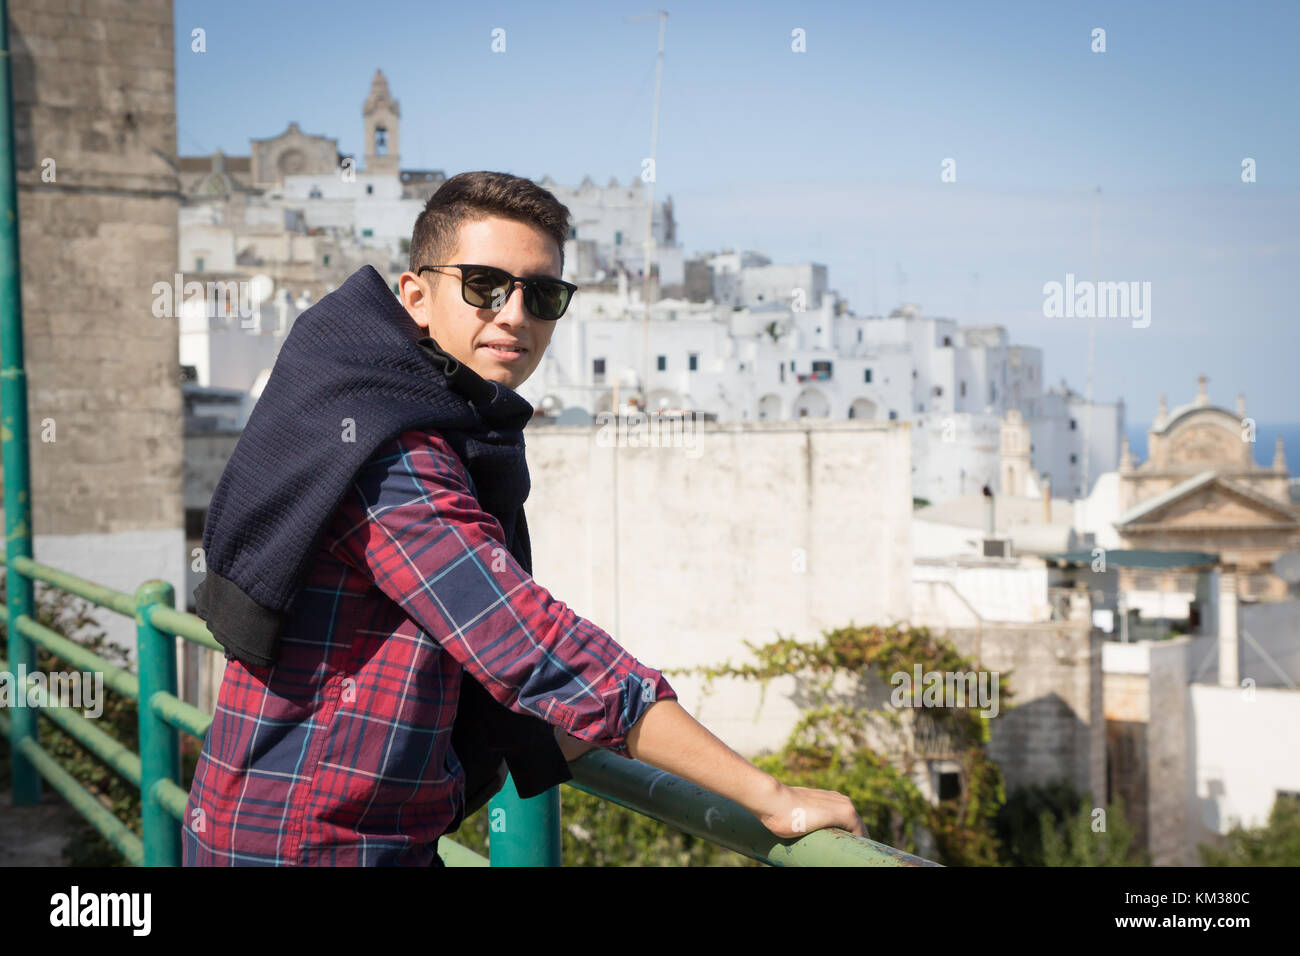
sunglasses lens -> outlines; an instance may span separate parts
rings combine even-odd
[[[526,303],[530,311],[540,319],[554,320],[562,316],[566,309],[570,294],[569,289],[560,283],[546,280],[536,280],[528,285],[528,296]]]
[[[510,287],[509,275],[503,271],[488,267],[465,268],[462,286],[464,299],[467,303],[478,308],[492,308],[503,304]]]

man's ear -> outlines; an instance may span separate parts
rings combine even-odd
[[[429,328],[429,310],[432,300],[432,293],[430,288],[421,277],[407,270],[399,278],[399,299],[415,323],[422,328]]]

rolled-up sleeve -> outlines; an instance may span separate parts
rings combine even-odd
[[[641,663],[602,629],[579,615],[534,580],[508,552],[501,524],[478,504],[471,478],[455,452],[440,435],[411,429],[381,448],[359,473],[341,508],[347,509],[346,531],[334,543],[335,553],[367,576],[425,632],[448,652],[498,701],[513,711],[537,717],[575,736],[627,757],[626,735],[652,702],[678,698],[660,671]]]

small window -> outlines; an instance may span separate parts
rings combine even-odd
[[[323,256],[323,260],[322,262],[323,266],[330,266],[330,256],[327,254]]]
[[[943,340],[943,347],[951,347],[952,343],[951,336],[944,335]]]
[[[862,340],[862,330],[858,328],[857,333],[857,340],[860,344]]]
[[[623,234],[622,231],[616,231],[615,236],[615,245],[622,245],[622,238]]]
[[[888,415],[889,420],[897,420],[897,414],[896,410],[890,409]]]
[[[373,237],[373,229],[368,228],[362,230],[362,237]]]
[[[1077,430],[1077,421],[1071,418],[1070,423],[1070,430]]]
[[[373,195],[373,184],[366,184],[366,191],[367,195]]]
[[[691,371],[698,371],[698,353],[689,353],[688,360],[688,369]]]
[[[966,384],[963,380],[960,384],[960,396],[965,398],[966,394]]]
[[[1072,465],[1077,463],[1077,454],[1070,454],[1070,462]]]
[[[666,355],[657,355],[657,371],[666,371]]]
[[[791,372],[795,371],[795,360],[790,360],[789,367]]]
[[[864,383],[872,383],[872,369],[866,368],[864,371]]]
[[[940,772],[938,776],[938,791],[937,796],[940,801],[959,799],[961,795],[960,775],[955,772]]]
[[[943,388],[939,385],[935,385],[933,388],[933,394],[936,396],[942,396],[943,392]]]
[[[605,358],[597,358],[593,360],[593,374],[598,375],[605,375]]]
[[[786,368],[784,363],[781,363],[778,368],[779,368],[779,379],[781,383],[785,383],[785,376]]]
[[[205,259],[202,257],[197,257],[195,261],[195,270],[199,272],[204,271],[205,265]]]
[[[313,186],[309,192],[309,198],[314,199],[319,199],[323,198],[323,192],[319,187]]]

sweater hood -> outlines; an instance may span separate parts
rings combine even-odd
[[[208,574],[194,594],[198,613],[231,656],[267,666],[275,660],[280,620],[295,598],[315,543],[361,467],[384,443],[412,427],[436,430],[452,444],[468,469],[481,507],[499,519],[509,539],[524,538],[516,558],[531,570],[521,509],[529,488],[522,430],[534,413],[531,404],[511,388],[482,377],[439,347],[413,320],[373,266],[364,266],[299,316],[282,345],[269,378],[212,496],[202,541]]]

